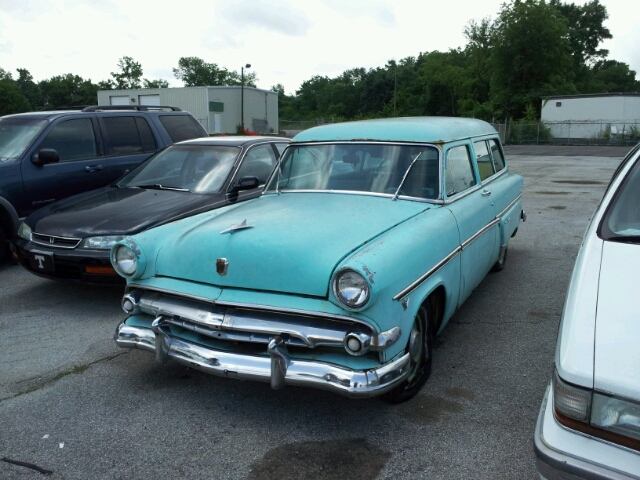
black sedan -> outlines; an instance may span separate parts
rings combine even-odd
[[[281,137],[232,136],[195,139],[177,143],[157,153],[118,181],[106,187],[67,198],[36,211],[23,221],[11,246],[14,259],[30,272],[45,277],[87,283],[120,284],[125,282],[111,267],[109,256],[111,246],[122,238],[171,221],[259,196],[279,157],[290,140]]]

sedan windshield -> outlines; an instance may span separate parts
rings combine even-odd
[[[47,124],[48,120],[40,119],[14,117],[12,118],[0,118],[0,161],[12,158],[17,158],[21,156]]]
[[[240,149],[236,147],[201,145],[174,145],[151,157],[140,166],[123,178],[117,185],[121,187],[130,187],[166,189],[199,193],[213,193],[219,191],[232,170]]]
[[[633,243],[640,243],[640,162],[636,162],[614,196],[601,225],[601,235],[603,239],[617,241]]]
[[[426,145],[400,145],[351,142],[347,144],[330,144],[292,145],[287,149],[281,162],[279,173],[273,177],[268,190],[281,192],[297,190],[366,192],[429,199],[438,199],[440,192],[440,178],[439,157],[437,148]]]

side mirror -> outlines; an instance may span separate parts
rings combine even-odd
[[[32,156],[31,160],[34,165],[41,166],[52,163],[56,163],[60,161],[59,153],[54,149],[47,148],[43,148],[37,152]]]
[[[259,186],[259,181],[258,177],[254,176],[246,176],[241,178],[238,182],[232,185],[230,192],[235,192],[243,190],[248,190],[256,188]]]

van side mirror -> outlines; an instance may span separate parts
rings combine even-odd
[[[246,176],[241,178],[238,182],[232,185],[230,192],[236,192],[242,190],[248,190],[256,188],[259,186],[259,181],[258,177],[254,176]]]
[[[41,166],[52,163],[56,163],[60,161],[59,153],[54,149],[46,148],[41,149],[32,156],[31,161],[34,165]]]

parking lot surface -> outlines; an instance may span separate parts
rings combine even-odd
[[[561,146],[556,155],[529,150],[522,154],[507,150],[510,170],[525,177],[524,206],[529,218],[510,243],[505,271],[489,274],[437,338],[431,379],[414,400],[394,407],[375,399],[351,400],[321,391],[290,387],[275,392],[266,384],[212,377],[173,363],[161,367],[149,353],[117,349],[111,336],[124,314],[119,306],[122,289],[68,285],[38,278],[12,264],[0,264],[0,458],[29,463],[52,472],[50,479],[201,478],[214,479],[415,479],[537,479],[531,440],[541,400],[551,373],[558,324],[573,265],[586,225],[624,153],[568,156]],[[0,460],[0,479],[42,478],[41,472]]]

